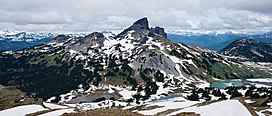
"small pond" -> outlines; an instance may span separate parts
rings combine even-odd
[[[151,101],[153,103],[163,102],[175,99],[180,97],[184,97],[182,95],[182,93],[174,93],[176,94],[172,94],[168,96],[162,97],[158,99]]]
[[[224,80],[221,80],[217,82],[213,82],[210,86],[214,88],[222,89],[226,89],[224,88],[232,86],[236,87],[243,86],[245,84],[244,81],[243,81],[240,79],[228,79]]]
[[[237,87],[247,85],[263,86],[270,86],[271,88],[272,84],[271,82],[264,82],[254,81],[254,79],[251,79],[251,82],[250,80],[234,79],[227,79],[225,80],[221,80],[217,82],[213,82],[210,86],[214,88],[222,89],[226,89],[224,88],[232,86]]]
[[[70,103],[74,104],[77,103],[84,103],[82,102],[87,103],[88,103],[93,101],[99,98],[103,98],[103,97],[107,99],[108,100],[113,97],[114,98],[116,97],[112,94],[108,93],[96,93],[98,94],[90,95],[83,95],[79,97],[73,99],[67,102]]]

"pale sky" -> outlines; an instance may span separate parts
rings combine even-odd
[[[208,30],[218,30],[225,29],[232,30],[237,29],[266,30],[271,31],[272,27],[272,0],[0,0],[0,29],[7,29],[23,31],[23,30],[32,31],[87,31],[110,30],[115,30],[113,29],[121,30],[127,27],[140,18],[147,17],[151,26],[158,26],[163,27],[169,30],[179,29]]]

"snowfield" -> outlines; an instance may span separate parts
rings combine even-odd
[[[178,114],[182,112],[194,112],[201,115],[202,116],[236,116],[251,116],[251,114],[247,109],[247,108],[242,105],[238,100],[225,100],[227,101],[222,101],[199,107],[195,106],[183,109],[179,111],[168,114],[170,115],[174,115]]]
[[[123,96],[123,99],[127,99],[134,98],[132,96],[138,92],[134,91],[130,91],[125,89],[119,92],[119,94]]]
[[[145,110],[139,111],[135,110],[139,113],[145,115],[154,115],[161,112],[165,111],[169,109],[184,108],[188,107],[197,103],[200,103],[197,101],[189,101],[185,99],[186,98],[179,96],[181,97],[175,97],[167,99],[166,98],[162,98],[158,100],[153,101],[142,104],[142,105],[146,105],[146,107],[153,106],[160,106],[162,107],[153,109],[149,110]],[[128,109],[132,107],[130,106],[128,106],[122,109]]]
[[[45,102],[43,103],[46,108],[42,107],[44,106],[38,105],[27,105],[19,106],[12,108],[1,111],[0,112],[0,116],[25,116],[25,115],[41,111],[52,109],[60,109],[58,110],[44,114],[46,116],[58,116],[62,114],[67,112],[68,113],[72,112],[75,110],[73,109],[67,109],[69,108],[68,106],[64,106],[51,103],[47,103]]]
[[[0,112],[0,116],[25,116],[27,114],[34,113],[40,111],[46,110],[45,108],[40,105],[25,105],[23,106],[19,106],[12,108],[1,111]]]
[[[47,103],[45,102],[43,103],[47,108],[52,109],[60,109],[69,108],[67,106],[63,106],[51,103]]]
[[[46,113],[38,116],[59,116],[65,113],[70,113],[75,112],[74,109],[61,109],[63,110],[58,110],[47,113]]]
[[[254,82],[266,82],[269,83],[267,82],[271,83],[272,82],[272,78],[261,78],[257,79],[246,79],[246,80]]]

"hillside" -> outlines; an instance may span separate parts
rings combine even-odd
[[[233,42],[227,46],[222,50],[219,52],[225,55],[239,57],[245,59],[243,60],[247,60],[255,62],[272,62],[272,44],[262,42],[258,42],[254,40],[250,39],[246,39],[242,38],[242,39],[237,40]]]

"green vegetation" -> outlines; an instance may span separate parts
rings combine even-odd
[[[269,73],[265,71],[261,70],[257,68],[252,68],[243,66],[239,66],[235,64],[229,64],[229,65],[222,62],[216,61],[215,60],[206,58],[202,59],[194,58],[194,63],[200,68],[194,70],[192,74],[194,76],[202,78],[208,81],[208,82],[212,82],[214,81],[212,77],[219,79],[239,79],[256,78],[260,78],[271,77],[272,75]],[[205,76],[203,73],[204,71],[206,74]],[[189,69],[191,69],[190,67]]]
[[[15,86],[19,89],[23,91],[28,95],[32,95],[34,97],[41,97],[45,99],[50,97],[59,95],[63,93],[68,92],[73,89],[76,89],[78,85],[84,83],[92,81],[94,77],[99,78],[99,76],[94,76],[98,74],[93,72],[84,70],[82,64],[76,62],[72,62],[68,63],[63,61],[56,64],[58,65],[52,65],[48,66],[46,62],[42,62],[37,64],[29,64],[28,62],[33,56],[23,56],[16,58],[12,56],[7,56],[11,58],[2,59],[1,57],[0,62],[0,84],[5,85],[10,85]]]
[[[128,65],[128,61],[123,63],[123,64],[118,65],[114,62],[116,61],[112,59],[112,60],[109,61],[109,65],[107,69],[106,68],[107,72],[105,75],[106,80],[107,78],[106,82],[113,84],[125,85],[129,85],[136,86],[137,84],[136,80],[135,79],[135,73],[133,69]],[[121,66],[120,70],[119,67],[119,66]]]
[[[43,62],[47,64],[48,65],[53,65],[57,64],[58,59],[58,55],[56,54],[42,54],[36,57],[31,58],[28,63],[31,64],[38,64]]]

